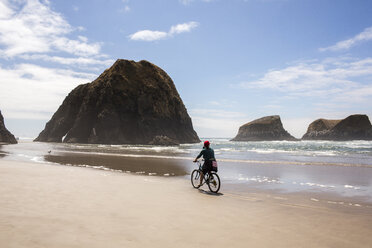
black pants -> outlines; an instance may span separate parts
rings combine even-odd
[[[208,161],[204,161],[204,163],[202,167],[202,171],[204,175],[205,174],[208,172],[212,171],[213,167],[212,169],[212,161],[210,160],[206,160]]]

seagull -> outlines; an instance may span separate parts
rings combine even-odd
[[[51,150],[49,150],[48,153],[49,155],[51,152]]]

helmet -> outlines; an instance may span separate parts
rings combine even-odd
[[[209,147],[210,143],[209,141],[205,141],[204,144],[205,147]]]

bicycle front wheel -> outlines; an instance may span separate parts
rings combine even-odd
[[[219,175],[213,172],[211,173],[210,173],[208,181],[208,186],[211,192],[216,193],[219,191],[221,185]]]
[[[200,171],[196,169],[194,170],[193,171],[191,175],[191,183],[194,188],[198,188],[199,187],[200,179]]]

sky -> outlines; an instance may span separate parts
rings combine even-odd
[[[104,0],[0,0],[0,106],[7,128],[18,137],[36,137],[70,91],[78,85],[92,81],[113,64],[116,59],[147,60],[162,68],[172,78],[193,122],[194,128],[200,137],[234,137],[241,125],[258,118],[269,115],[280,115],[285,129],[298,138],[302,136],[311,122],[320,118],[341,119],[353,114],[366,114],[372,119],[372,1],[364,0]]]

